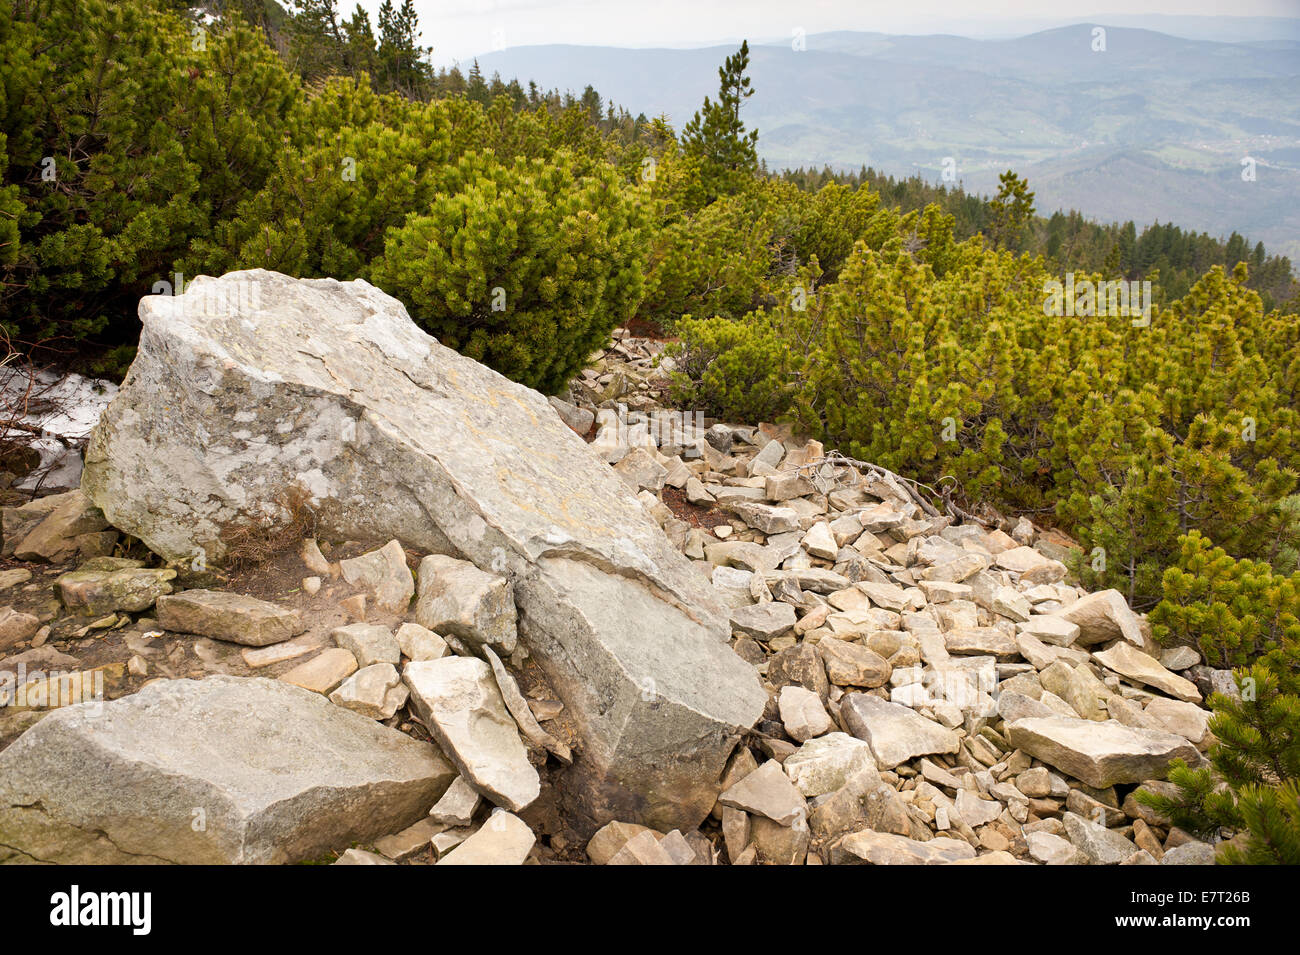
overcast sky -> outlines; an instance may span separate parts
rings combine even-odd
[[[1300,0],[1050,0],[773,0],[415,0],[425,46],[434,46],[434,62],[442,66],[502,47],[562,43],[634,47],[657,46],[688,47],[728,43],[744,38],[767,40],[790,37],[796,28],[811,34],[833,30],[861,30],[894,33],[957,33],[972,35],[1030,32],[1068,19],[1104,21],[1106,9],[1125,14],[1157,14],[1300,17]],[[361,0],[374,19],[380,0]],[[346,16],[355,0],[339,0],[339,8]]]

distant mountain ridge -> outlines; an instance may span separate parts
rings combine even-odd
[[[1100,219],[1171,222],[1220,236],[1236,230],[1278,252],[1300,254],[1300,40],[1283,38],[1271,41],[1219,42],[1104,24],[1105,51],[1094,52],[1094,25],[1083,23],[1009,39],[977,39],[947,35],[907,36],[854,32],[811,34],[801,52],[790,44],[752,46],[751,73],[756,93],[745,105],[744,120],[760,132],[759,150],[771,168],[830,165],[845,170],[867,165],[889,173],[939,179],[950,156],[957,178],[973,190],[991,191],[999,172],[1010,167],[1029,177],[1041,211],[1073,207]],[[730,47],[682,50],[565,46],[511,48],[478,58],[483,72],[580,92],[588,84],[632,113],[665,114],[679,130],[716,86],[716,70]],[[1246,158],[1253,159],[1254,181],[1242,179]]]

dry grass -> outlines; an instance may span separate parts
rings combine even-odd
[[[309,505],[310,495],[303,487],[294,484],[276,497],[279,513],[278,518],[223,527],[219,536],[225,549],[224,567],[233,574],[241,572],[265,563],[289,550],[296,550],[305,537],[315,537],[318,517]]]

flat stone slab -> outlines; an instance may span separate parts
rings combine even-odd
[[[530,762],[515,720],[510,716],[488,664],[478,658],[453,656],[434,660],[409,663],[402,676],[411,693],[411,701],[421,719],[462,774],[482,795],[512,811],[520,811],[532,803],[540,793],[540,777]]]
[[[306,629],[299,612],[256,598],[221,591],[203,590],[188,590],[180,593],[157,597],[156,616],[160,627],[169,631],[195,634],[254,647],[260,647],[288,640]]]
[[[902,705],[882,700],[869,694],[853,693],[841,700],[841,713],[853,735],[869,744],[880,769],[891,769],[918,756],[942,753],[957,753],[961,741],[954,732]]]
[[[420,820],[455,778],[455,771],[436,748],[334,705],[316,694],[269,679],[215,676],[202,680],[164,680],[147,685],[133,695],[105,703],[81,704],[53,711],[0,754],[0,861],[106,864],[168,862],[185,864],[290,863],[377,839]]]
[[[1182,758],[1193,766],[1199,763],[1197,751],[1187,739],[1171,733],[1127,726],[1113,720],[1097,721],[1058,716],[1023,718],[1007,724],[1007,737],[1012,745],[1097,789],[1103,789],[1119,783],[1137,783],[1150,779],[1164,779],[1173,759]]]
[[[796,612],[793,606],[784,602],[772,601],[766,603],[744,606],[732,611],[730,620],[733,630],[763,642],[788,632],[796,623]]]
[[[1092,654],[1096,660],[1120,675],[1135,682],[1153,687],[1181,701],[1195,703],[1201,701],[1202,696],[1194,683],[1168,670],[1159,661],[1126,642],[1120,641],[1105,650]]]
[[[55,583],[64,606],[75,612],[100,615],[119,610],[136,613],[146,610],[153,606],[158,597],[172,592],[170,581],[177,577],[174,569],[125,568],[116,570],[78,570],[60,576]]]
[[[333,690],[358,669],[358,663],[354,655],[344,648],[335,647],[324,650],[311,659],[294,667],[279,676],[280,681],[317,693],[326,694]]]
[[[535,842],[535,836],[526,824],[516,816],[498,808],[481,828],[435,864],[440,865],[523,865]]]
[[[769,760],[757,769],[745,776],[721,794],[718,799],[723,805],[766,817],[783,826],[790,826],[798,819],[806,819],[807,811],[806,800],[783,770],[782,764],[774,760]]]
[[[929,841],[921,842],[900,835],[864,830],[841,838],[832,849],[832,864],[905,865],[940,865],[976,858],[976,849],[966,842],[946,837],[938,837]]]

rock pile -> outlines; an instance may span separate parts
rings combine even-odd
[[[600,430],[632,437],[632,448],[606,450],[598,433],[592,449],[610,459],[674,542],[711,581],[729,607],[734,649],[763,673],[770,700],[753,743],[733,757],[713,816],[721,823],[731,863],[1116,862],[1205,861],[1213,851],[1139,806],[1131,795],[1140,783],[1157,789],[1174,758],[1197,765],[1211,742],[1200,687],[1223,686],[1221,671],[1208,671],[1189,647],[1163,651],[1117,591],[1088,593],[1067,582],[1069,539],[1023,520],[992,528],[925,513],[900,480],[876,468],[856,466],[772,425],[659,428],[669,411],[636,411],[607,400],[594,414]]]
[[[588,862],[599,864],[1185,864],[1211,861],[1214,851],[1136,804],[1137,787],[1159,788],[1173,758],[1196,763],[1211,742],[1201,696],[1223,680],[1186,647],[1162,651],[1118,592],[1086,593],[1069,582],[1067,537],[1024,521],[975,523],[938,514],[894,474],[842,458],[777,426],[737,426],[664,410],[660,346],[621,334],[564,398],[543,399],[422,336],[395,301],[367,285],[249,272],[191,282],[201,301],[231,303],[221,314],[194,313],[181,297],[145,299],[140,356],[90,444],[83,489],[0,512],[9,569],[0,569],[0,590],[28,601],[0,611],[0,700],[35,724],[0,753],[0,861],[290,862],[339,851],[338,864]],[[296,537],[279,564],[287,584],[257,597],[225,589],[203,563],[224,554],[232,527],[296,528],[294,507],[310,509],[316,537]],[[163,559],[124,549],[118,532],[140,539]],[[217,295],[221,283],[251,283],[258,294]],[[78,668],[33,679],[20,674],[37,666]],[[119,639],[130,660],[114,661],[102,648]]]

